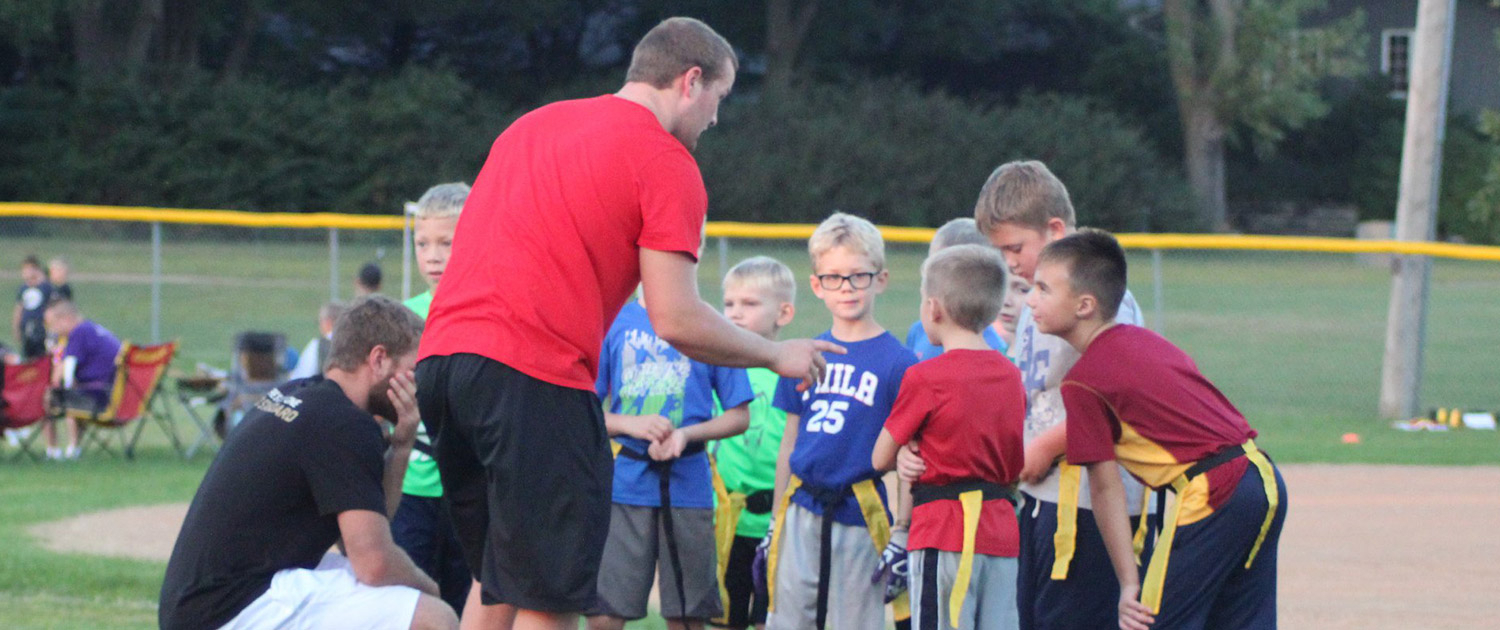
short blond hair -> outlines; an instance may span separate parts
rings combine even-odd
[[[449,218],[455,218],[460,215],[471,189],[469,185],[463,182],[453,182],[436,185],[430,188],[414,203],[408,203],[406,207],[408,213],[418,219]]]
[[[1011,223],[1040,231],[1044,231],[1050,219],[1061,219],[1068,228],[1075,225],[1075,211],[1065,186],[1041,161],[1011,161],[998,167],[989,177],[982,188],[975,207],[976,226],[983,234],[991,234],[1003,223]]]
[[[818,226],[809,240],[809,253],[815,269],[820,256],[836,247],[845,247],[868,258],[878,271],[885,269],[884,241],[881,234],[874,224],[863,218],[841,212],[835,212]]]
[[[775,259],[765,256],[755,256],[739,262],[727,272],[723,280],[723,287],[727,290],[731,285],[748,287],[772,296],[776,300],[786,303],[795,303],[796,291],[796,283],[792,272],[786,265]]]
[[[924,297],[935,299],[954,322],[963,328],[975,332],[981,332],[996,319],[1004,301],[1008,280],[1005,261],[999,251],[990,246],[968,244],[946,248],[934,254],[923,264],[921,289]]]
[[[967,217],[961,217],[949,221],[936,230],[929,248],[929,255],[949,247],[966,244],[983,245],[990,245],[988,238],[978,230],[975,219]]]

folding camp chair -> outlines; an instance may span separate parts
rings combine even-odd
[[[226,394],[220,404],[221,408],[215,419],[214,424],[221,437],[225,437],[235,427],[246,412],[274,387],[284,381],[291,366],[287,365],[285,336],[280,333],[248,331],[237,334],[234,343],[234,351],[229,372],[224,382]]]
[[[177,342],[148,346],[137,346],[127,341],[122,343],[117,360],[116,376],[109,403],[102,411],[70,408],[65,410],[66,415],[80,421],[84,437],[84,449],[92,444],[114,455],[107,433],[117,434],[120,451],[126,459],[133,459],[135,447],[152,412],[151,407],[162,384],[162,378],[177,350]],[[181,445],[173,431],[167,430],[176,448],[181,452]],[[133,423],[137,426],[127,442],[124,430]],[[158,422],[170,422],[167,418],[157,417]]]
[[[44,356],[22,364],[0,366],[0,381],[3,385],[3,390],[0,394],[0,428],[7,430],[31,427],[46,418],[46,403],[51,374],[51,357]],[[41,456],[30,448],[41,432],[34,429],[29,435],[19,440],[19,449],[12,459],[28,456],[38,461]]]

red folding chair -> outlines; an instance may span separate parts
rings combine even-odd
[[[125,459],[133,459],[135,447],[145,427],[147,417],[151,415],[151,406],[162,384],[162,378],[177,350],[177,342],[148,346],[137,346],[127,341],[122,343],[118,357],[115,380],[109,403],[102,411],[69,408],[64,413],[82,422],[85,449],[90,444],[98,445],[101,450],[114,454],[107,433],[117,435],[120,449]],[[124,430],[133,423],[137,426],[127,442]]]
[[[47,417],[46,401],[51,377],[51,357],[44,356],[22,364],[0,366],[0,380],[3,384],[3,390],[0,394],[0,427],[7,430],[31,427]],[[30,448],[41,431],[33,430],[30,435],[19,441],[19,451],[12,457],[17,460],[24,455],[38,461],[41,456]]]

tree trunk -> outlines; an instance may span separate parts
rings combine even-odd
[[[104,26],[104,0],[77,0],[69,4],[69,18],[72,31],[72,41],[75,67],[81,79],[86,81],[104,75],[113,69],[113,61],[116,57]]]
[[[1184,137],[1184,161],[1190,185],[1201,210],[1201,215],[1209,229],[1222,232],[1230,229],[1228,222],[1225,177],[1225,129],[1216,112],[1210,105],[1199,103],[1192,105],[1184,104],[1185,110],[1182,117]]]
[[[794,10],[795,0],[768,0],[767,7],[766,69],[764,80],[766,92],[775,93],[788,89],[792,82],[798,53],[805,40],[813,18],[818,8],[819,0],[805,0]]]
[[[140,0],[135,20],[125,44],[124,64],[127,73],[133,77],[138,76],[140,71],[147,65],[152,44],[163,20],[163,0]]]
[[[259,6],[252,3],[247,3],[241,16],[233,42],[220,75],[220,80],[226,82],[238,79],[241,75],[248,61],[250,52],[265,16]]]

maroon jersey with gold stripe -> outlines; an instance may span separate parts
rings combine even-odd
[[[1067,460],[1077,465],[1116,459],[1147,486],[1156,489],[1167,487],[1193,463],[1226,448],[1236,447],[1257,435],[1234,405],[1204,376],[1186,353],[1156,333],[1141,327],[1120,324],[1099,333],[1064,379],[1061,390],[1067,415]],[[1184,523],[1199,520],[1229,499],[1245,470],[1248,461],[1242,457],[1217,467],[1193,481],[1194,489],[1184,493]]]

